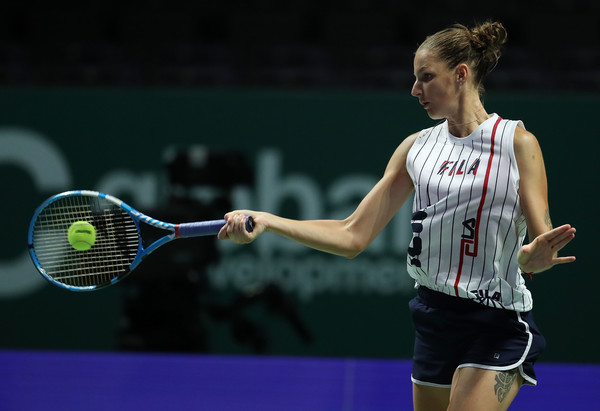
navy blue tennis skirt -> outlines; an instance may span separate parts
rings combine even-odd
[[[500,371],[505,371],[517,368],[524,379],[525,384],[536,385],[537,381],[533,365],[545,347],[545,340],[534,323],[532,311],[520,313],[514,311],[488,307],[467,299],[450,296],[421,286],[417,296],[410,301],[409,305],[416,332],[413,360],[412,381],[417,384],[444,387],[451,387],[453,374],[458,368],[471,367]]]

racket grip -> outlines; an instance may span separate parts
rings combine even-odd
[[[222,219],[218,220],[213,220],[197,222],[185,223],[179,224],[175,226],[175,230],[176,238],[185,238],[216,235],[226,223],[226,220]],[[248,216],[246,219],[246,231],[250,233],[254,230],[254,221],[252,217]]]

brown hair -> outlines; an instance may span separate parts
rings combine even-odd
[[[457,67],[461,63],[467,64],[474,73],[474,82],[481,96],[483,95],[484,89],[482,84],[487,74],[495,68],[501,55],[501,48],[507,39],[507,31],[500,22],[492,22],[488,21],[470,28],[458,23],[427,37],[419,48],[426,48],[434,52],[441,61],[445,62],[450,69]]]

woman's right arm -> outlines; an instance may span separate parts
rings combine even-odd
[[[238,243],[249,243],[266,231],[272,232],[317,250],[352,258],[361,253],[385,227],[409,197],[413,189],[413,184],[406,168],[407,155],[418,134],[412,134],[401,143],[392,156],[381,179],[363,199],[354,212],[344,220],[294,220],[281,217],[269,213],[244,210],[233,211],[225,215],[227,223],[218,234],[218,238],[222,240],[228,239]],[[255,222],[255,229],[251,234],[245,231],[245,216],[252,216]]]

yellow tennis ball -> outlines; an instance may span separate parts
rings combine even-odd
[[[95,227],[91,224],[85,221],[76,221],[69,227],[68,232],[68,240],[72,247],[77,250],[81,251],[85,251],[90,249],[94,244],[96,240],[96,232]]]

